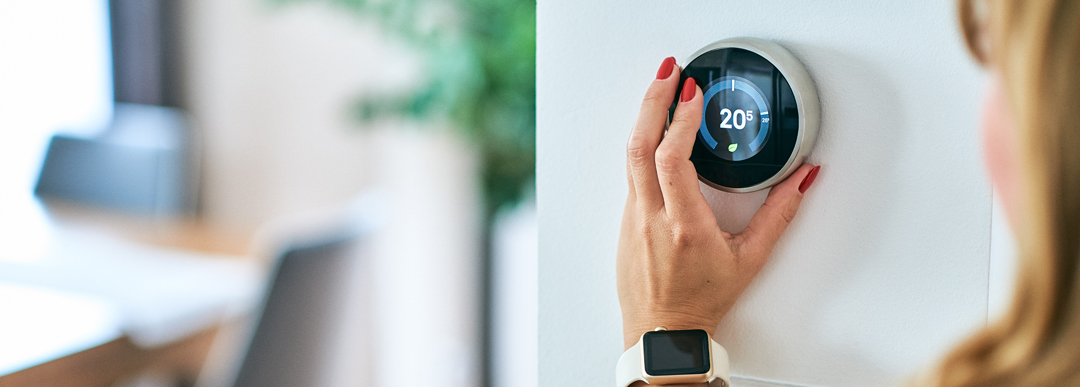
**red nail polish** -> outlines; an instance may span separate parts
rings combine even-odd
[[[807,175],[800,184],[799,189],[800,193],[805,193],[813,183],[817,176],[821,166],[815,166]]]
[[[687,78],[683,86],[680,101],[685,102],[692,100],[696,94],[696,81],[692,78]]]
[[[668,78],[672,74],[675,63],[675,57],[667,57],[662,63],[657,73],[657,79],[659,80]]]

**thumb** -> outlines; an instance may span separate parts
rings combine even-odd
[[[813,182],[821,167],[804,164],[783,182],[772,188],[765,202],[750,221],[749,225],[732,239],[736,251],[740,252],[740,257],[759,268],[766,262],[773,248],[797,213],[804,193]]]

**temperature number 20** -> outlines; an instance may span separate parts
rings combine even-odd
[[[747,121],[754,121],[754,114],[752,110],[747,110],[737,109],[733,111],[727,108],[723,108],[720,113],[723,117],[723,121],[721,122],[720,127],[726,129],[732,129],[741,130],[745,128]]]

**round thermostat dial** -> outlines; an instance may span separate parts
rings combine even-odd
[[[816,140],[819,126],[820,110],[817,93],[809,74],[798,60],[783,47],[770,41],[754,38],[732,38],[719,41],[701,49],[688,59],[682,73],[682,78],[693,77],[704,94],[703,117],[691,157],[701,181],[714,188],[730,192],[752,192],[773,186],[783,180],[801,166]]]

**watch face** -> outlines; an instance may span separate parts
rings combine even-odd
[[[644,333],[643,340],[644,363],[646,374],[654,376],[706,374],[710,369],[709,348],[709,335],[703,330],[683,330],[681,331],[658,331]]]
[[[700,177],[715,186],[739,189],[756,186],[781,173],[795,149],[799,133],[799,114],[796,99],[789,83],[779,69],[762,56],[745,49],[729,47],[708,51],[692,59],[682,73],[683,78],[693,77],[705,95],[702,121],[692,153],[691,158]]]

